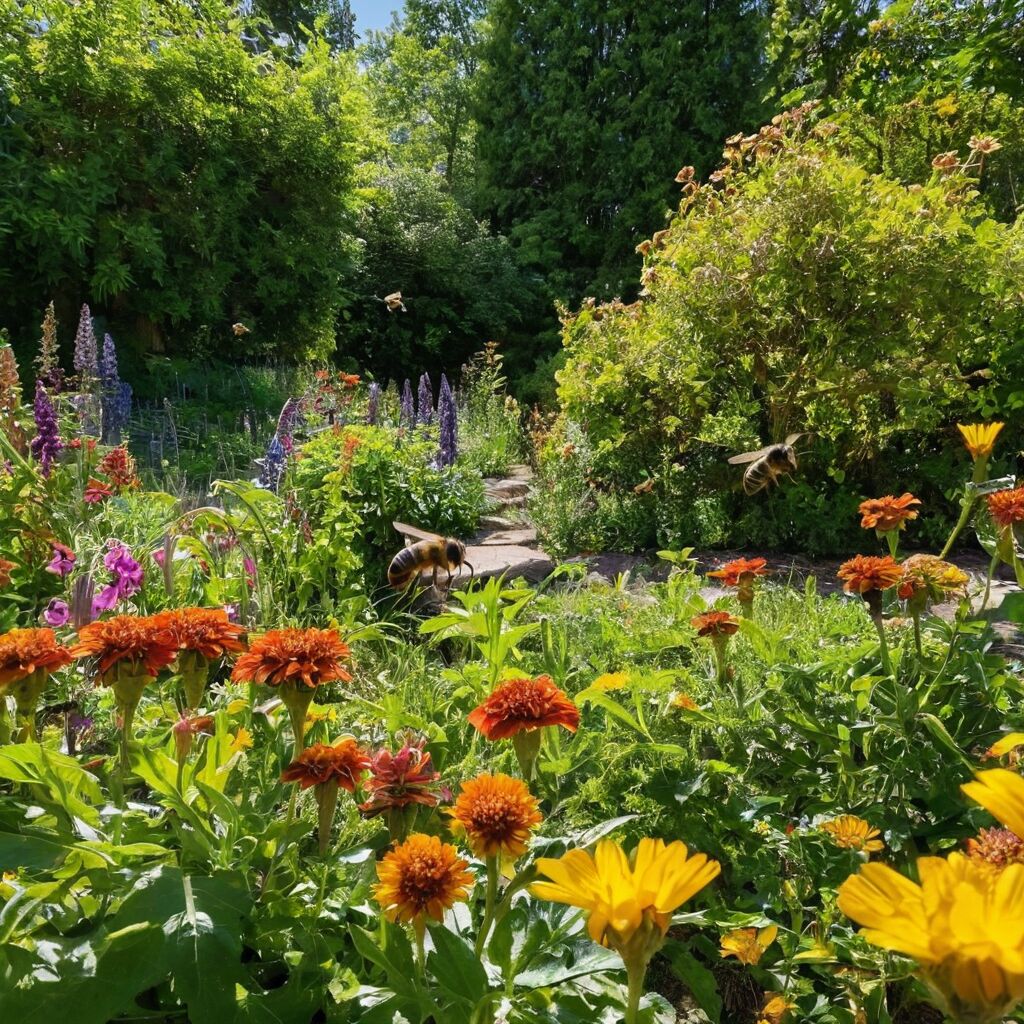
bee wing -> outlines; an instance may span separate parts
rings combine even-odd
[[[798,433],[793,433],[787,436],[784,443],[789,446],[793,445],[802,438],[806,436],[812,436],[807,432],[796,432]]]
[[[739,465],[753,462],[762,457],[766,454],[770,448],[766,447],[759,450],[740,454],[731,457],[727,460],[730,465]]]
[[[425,531],[405,523],[398,521],[394,521],[392,525],[396,532],[408,538],[412,538],[416,540],[436,540],[441,539],[438,534]]]

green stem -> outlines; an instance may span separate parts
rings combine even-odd
[[[923,652],[921,634],[920,613],[916,611],[912,611],[911,615],[914,629],[914,635],[916,652],[919,659],[923,658]]]
[[[873,615],[872,620],[875,626],[879,638],[880,648],[880,655],[883,669],[889,677],[894,677],[894,673],[887,641],[884,629],[884,623],[881,615]]]
[[[976,491],[966,490],[962,504],[961,514],[940,554],[939,558],[945,559],[955,543],[958,537],[967,524],[978,500],[978,495]],[[987,477],[987,458],[975,461],[972,477],[972,482],[976,484],[982,483]]]
[[[486,883],[484,915],[476,941],[475,950],[477,956],[481,957],[494,917],[495,907],[499,878],[499,859],[495,855],[486,859],[487,878]]]
[[[628,996],[625,1020],[625,1024],[637,1024],[639,1017],[639,1006],[644,990],[644,983],[647,966],[645,962],[626,963],[628,986]]]
[[[990,561],[989,567],[986,578],[986,584],[982,602],[977,613],[979,615],[983,613],[987,605],[990,595],[992,581],[1000,560],[998,546]]]

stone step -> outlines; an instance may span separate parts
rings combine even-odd
[[[506,475],[509,479],[533,480],[534,475],[533,469],[530,466],[523,464],[511,465]]]
[[[527,526],[511,525],[505,528],[483,531],[472,539],[472,545],[477,546],[490,547],[500,545],[535,547],[538,539],[536,530]]]
[[[485,479],[485,495],[492,500],[503,500],[524,497],[528,494],[530,489],[529,484],[526,480],[506,478],[501,480]]]

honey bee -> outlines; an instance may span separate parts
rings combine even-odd
[[[756,451],[739,454],[728,459],[729,464],[736,465],[749,464],[743,476],[743,488],[746,495],[753,495],[775,483],[783,476],[791,476],[798,468],[797,454],[794,445],[805,434],[795,433],[789,435],[784,442],[771,445]]]
[[[382,300],[387,308],[388,312],[395,312],[400,310],[406,313],[406,307],[403,300],[401,291],[396,291],[385,296]]]
[[[388,581],[391,587],[397,590],[406,590],[423,571],[433,568],[432,585],[436,587],[438,569],[447,571],[447,586],[451,587],[452,569],[461,569],[465,564],[469,569],[472,577],[475,572],[472,565],[466,561],[466,546],[462,541],[425,532],[403,523],[396,522],[392,525],[398,532],[407,536],[421,538],[395,555],[388,568]]]

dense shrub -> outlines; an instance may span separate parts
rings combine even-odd
[[[35,334],[38,304],[53,296],[65,325],[84,300],[110,319],[117,338],[157,351],[229,349],[235,357],[279,351],[293,358],[333,350],[335,323],[356,254],[350,233],[359,97],[351,59],[331,59],[326,45],[311,43],[298,64],[251,52],[235,5],[216,0],[141,4],[134,0],[48,2],[10,6],[0,32],[0,92],[6,99],[0,130],[0,315],[18,336]],[[231,334],[234,322],[246,324],[249,333]]]
[[[573,528],[619,546],[690,542],[837,551],[859,539],[854,507],[860,498],[912,488],[932,511],[930,526],[912,534],[912,542],[933,543],[949,525],[940,513],[967,472],[953,424],[991,417],[1008,419],[1006,452],[1019,442],[1020,375],[1024,365],[1024,308],[1017,284],[1024,262],[1022,231],[990,219],[972,190],[972,165],[936,173],[927,184],[907,187],[866,171],[829,141],[830,125],[808,129],[805,110],[726,148],[727,165],[704,187],[687,181],[678,217],[646,245],[645,296],[634,305],[588,303],[564,324],[568,366],[558,374],[562,423],[546,444],[540,506],[551,493],[574,428],[583,434],[587,496]],[[728,456],[779,440],[794,431],[810,432],[798,479],[748,499],[739,490],[741,470],[725,465]],[[641,511],[625,518],[629,534],[600,518],[609,494]]]

